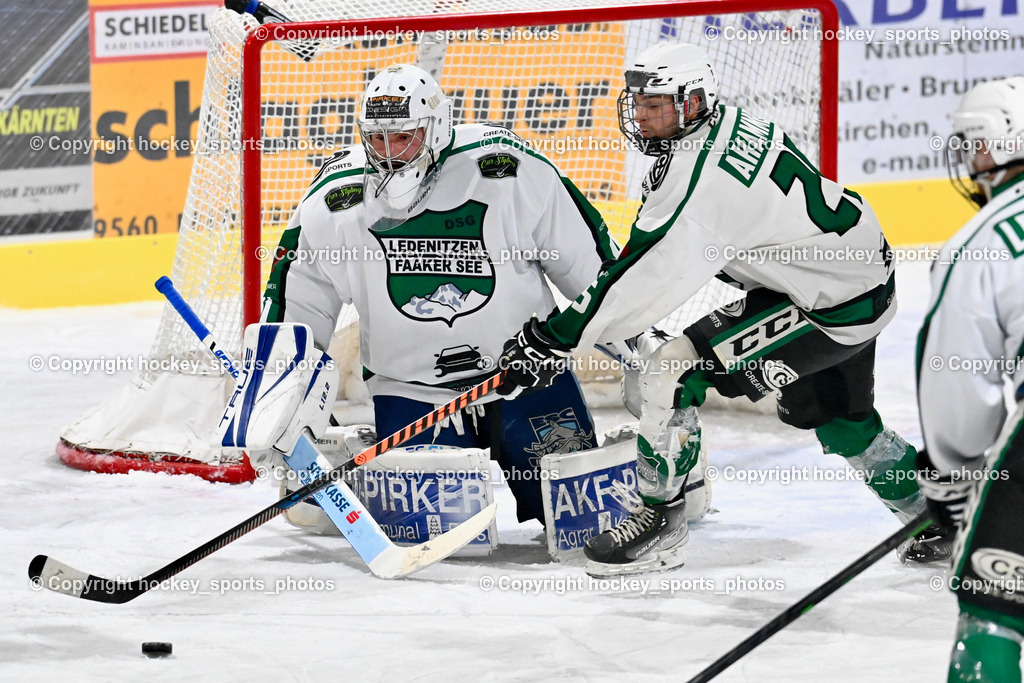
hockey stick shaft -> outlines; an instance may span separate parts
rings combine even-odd
[[[348,506],[357,505],[350,491],[342,491],[343,483],[336,482],[333,497],[330,486],[313,495],[329,518],[337,524],[339,529],[348,539],[359,555],[372,568],[371,560],[379,551],[380,543],[374,543],[374,539],[380,539],[383,535],[376,523],[367,515],[368,520],[363,520],[374,528],[368,533],[358,533],[353,535],[350,524],[336,521],[336,515],[332,516],[332,512],[340,512],[339,501]],[[194,333],[224,365],[233,377],[239,377],[239,371],[230,357],[225,353],[217,353],[217,346],[212,334],[176,289],[169,278],[161,277],[156,283],[156,287],[167,299]],[[322,464],[316,464],[316,473],[303,480],[306,484],[332,468],[325,460]],[[315,446],[310,445],[317,458],[321,457]],[[301,437],[295,448],[298,449],[303,440]],[[315,458],[306,464],[308,466],[316,462]],[[331,415],[332,423],[337,424]]]
[[[359,454],[354,460],[339,466],[230,529],[141,579],[130,581],[106,579],[80,571],[44,555],[37,555],[30,564],[29,576],[32,581],[46,588],[85,599],[118,604],[127,602],[158,586],[163,582],[272,519],[285,510],[333,483],[341,480],[346,472],[373,459],[382,453],[427,429],[494,390],[501,384],[504,373],[496,374],[405,428],[395,433]]]
[[[156,281],[155,286],[175,309],[184,321],[213,355],[221,361],[225,368],[233,378],[237,379],[239,374],[232,359],[222,350],[211,332],[177,291],[169,277],[163,276]]]
[[[929,512],[923,512],[903,527],[796,603],[770,621],[727,653],[713,662],[687,683],[707,683],[759,645],[807,612],[824,599],[871,566],[901,543],[919,532],[933,522]]]

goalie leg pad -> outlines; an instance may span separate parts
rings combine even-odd
[[[541,482],[545,520],[545,529],[549,555],[556,560],[570,559],[579,555],[586,541],[613,527],[629,515],[628,504],[617,491],[617,487],[630,491],[636,490],[635,441],[626,439],[601,448],[570,453],[556,453],[545,455],[541,460]]]
[[[493,502],[489,460],[483,450],[433,445],[421,445],[393,449],[350,473],[346,478],[356,495],[392,542],[400,546],[423,543],[459,525]],[[325,452],[334,467],[349,459],[377,441],[371,427],[355,425],[330,430],[331,439],[342,444],[341,450]],[[286,519],[294,525],[322,535],[339,535],[338,528],[316,503],[295,505],[285,511]],[[497,525],[493,522],[486,531],[453,555],[457,557],[488,555],[497,545]],[[297,477],[291,475],[282,482],[282,497],[302,486]]]
[[[488,455],[482,449],[429,445],[419,445],[393,449],[356,470],[356,492],[366,507],[395,545],[419,544],[434,538],[459,525],[491,504],[493,499]],[[477,556],[489,554],[497,545],[497,526],[493,521],[490,527],[457,552],[454,556]]]
[[[291,451],[303,430],[308,427],[315,436],[321,436],[327,427],[337,391],[337,375],[330,357],[314,347],[312,333],[306,325],[261,323],[248,326],[244,336],[244,362],[238,385],[221,418],[222,446],[226,448],[248,449],[256,467],[274,464],[274,452],[287,453]]]
[[[637,495],[635,424],[620,426],[606,432],[605,445],[601,448],[564,454],[548,454],[541,459],[541,479],[548,550],[552,559],[561,560],[577,557],[587,540],[617,525],[629,515]],[[687,521],[696,521],[703,517],[710,507],[711,491],[704,477],[706,454],[702,452],[702,456],[689,474],[684,487]]]

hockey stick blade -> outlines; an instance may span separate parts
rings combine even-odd
[[[323,511],[339,529],[376,577],[387,579],[401,578],[446,558],[470,542],[489,527],[496,514],[496,504],[491,504],[450,530],[422,544],[411,547],[399,547],[392,542],[346,483],[342,480],[313,495]],[[304,484],[331,468],[329,462],[316,446],[308,431],[301,436],[291,454],[285,457],[286,464],[297,473]]]
[[[904,526],[796,603],[774,618],[723,656],[716,660],[686,683],[704,683],[710,681],[759,645],[807,612],[822,600],[829,596],[909,538],[915,535],[933,522],[929,512],[923,512]]]
[[[486,530],[495,517],[497,504],[491,503],[479,513],[434,539],[412,547],[401,547],[393,545],[380,555],[369,565],[374,574],[380,578],[391,579],[404,577],[446,558],[469,543]]]
[[[352,460],[337,467],[206,543],[143,578],[129,581],[107,579],[83,572],[44,555],[37,555],[29,565],[29,577],[35,584],[56,592],[99,602],[123,604],[156,587],[166,580],[274,518],[285,510],[333,483],[341,480],[346,472],[373,459],[382,453],[406,441],[497,388],[504,377],[504,372],[492,376],[451,401],[360,453]]]

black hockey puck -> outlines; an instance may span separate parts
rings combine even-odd
[[[146,642],[142,644],[142,653],[148,657],[152,658],[169,656],[172,652],[172,644],[167,642]]]

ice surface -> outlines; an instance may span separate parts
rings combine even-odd
[[[590,588],[580,565],[550,563],[539,524],[517,525],[512,496],[504,485],[497,489],[501,548],[486,559],[445,561],[405,580],[386,582],[372,577],[342,538],[311,536],[276,519],[178,575],[199,588],[156,590],[125,605],[103,605],[31,588],[26,569],[38,552],[107,578],[135,578],[155,570],[278,499],[269,484],[235,486],[158,474],[99,475],[65,468],[53,452],[59,430],[126,382],[129,372],[79,374],[48,368],[52,360],[139,358],[148,352],[161,308],[147,304],[52,311],[0,311],[0,419],[5,440],[0,587],[5,617],[0,621],[0,680],[408,681],[507,680],[678,681],[687,679],[898,528],[898,523],[859,481],[834,479],[845,470],[838,458],[821,454],[812,434],[786,428],[769,416],[741,413],[706,413],[704,429],[712,463],[723,473],[714,484],[713,514],[691,529],[687,563],[669,574],[646,576],[648,591]],[[942,589],[939,570],[907,569],[890,555],[718,677],[722,681],[943,681],[957,612],[954,596]],[[899,315],[878,340],[877,403],[885,421],[913,443],[921,443],[913,389],[913,343],[928,300],[927,265],[906,263],[898,268]],[[139,651],[143,641],[172,641],[173,657],[146,660]],[[597,416],[601,429],[625,420],[624,411],[602,411]],[[724,478],[727,471],[772,478],[762,484]],[[785,474],[812,477],[816,471],[832,481],[783,481]],[[34,356],[44,359],[44,370],[31,369]],[[726,581],[746,586],[726,594]]]

